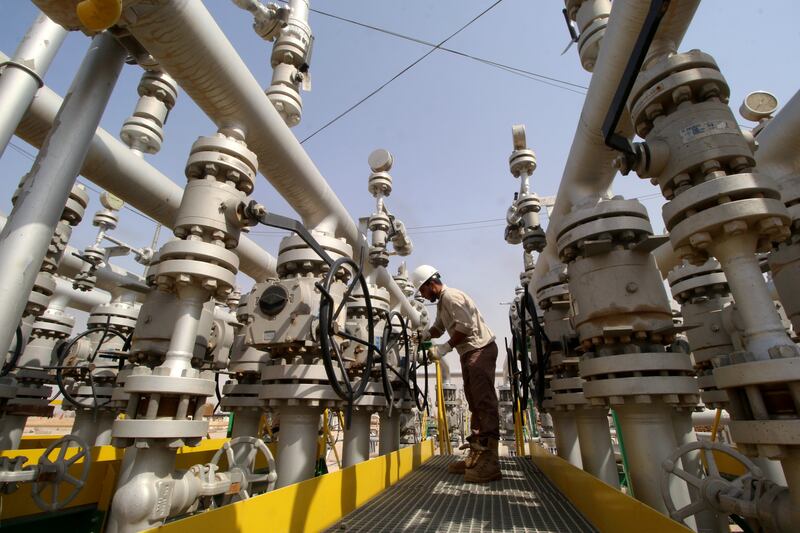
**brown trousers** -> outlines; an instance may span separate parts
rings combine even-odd
[[[460,358],[463,376],[464,391],[471,414],[471,434],[467,439],[471,441],[490,439],[499,439],[499,424],[498,399],[494,383],[496,362],[498,353],[498,346],[494,341],[483,347],[463,354]]]

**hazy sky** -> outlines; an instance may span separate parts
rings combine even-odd
[[[517,74],[449,52],[437,50],[348,115],[303,145],[354,218],[370,215],[375,203],[367,191],[367,155],[378,146],[390,150],[395,158],[394,191],[386,204],[410,229],[416,250],[408,260],[411,267],[426,262],[439,267],[447,284],[471,293],[501,342],[508,333],[507,308],[500,303],[512,299],[522,265],[521,246],[508,246],[503,239],[504,214],[519,183],[508,172],[512,124],[524,123],[539,165],[531,183],[540,196],[556,193],[590,76],[580,66],[575,45],[562,56],[568,37],[558,0],[504,0],[445,45],[453,50],[573,84],[568,85]],[[771,90],[783,104],[798,90],[798,51],[800,47],[800,6],[796,1],[704,0],[680,50],[697,48],[714,55],[732,89],[731,105],[736,111],[746,93],[759,89]],[[294,134],[303,139],[429,51],[430,47],[312,12],[310,23],[316,38],[311,68],[314,90],[303,94],[304,115]],[[389,1],[385,0],[312,1],[313,8],[436,44],[495,2],[488,0]],[[163,152],[147,160],[184,187],[183,170],[191,143],[199,136],[212,134],[216,128],[183,93],[169,119]],[[263,42],[251,29],[251,16],[226,0],[206,0],[206,4],[263,87],[269,86],[271,43]],[[0,20],[0,49],[10,56],[37,13],[35,7],[25,0],[3,0],[3,16]],[[20,177],[28,171],[36,150],[15,137],[0,162],[6,185],[0,192],[0,211],[11,212],[10,199]],[[101,125],[114,135],[134,108],[140,68],[126,66]],[[71,33],[44,81],[63,96],[87,47],[88,39],[80,33]],[[613,190],[628,197],[644,197],[655,228],[662,229],[658,188],[631,175],[618,179]],[[116,236],[140,247],[150,244],[154,224],[126,209]],[[263,177],[257,182],[255,197],[277,213],[294,214]],[[72,245],[83,249],[94,237],[91,215],[100,207],[95,193],[84,223],[73,233]],[[252,236],[275,256],[280,236],[269,231]],[[114,261],[139,273],[142,267],[125,259]],[[242,277],[246,291],[251,282]]]

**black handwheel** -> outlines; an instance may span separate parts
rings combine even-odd
[[[515,410],[521,395],[519,373],[516,362],[515,352],[508,346],[508,342],[506,338],[507,365],[508,367],[509,382],[512,399],[512,404]],[[512,334],[512,345],[516,341],[513,336],[513,331]]]
[[[410,359],[409,340],[405,320],[398,312],[394,311],[389,314],[386,327],[383,334],[381,348],[381,374],[385,397],[387,401],[390,416],[394,407],[399,408],[402,403],[402,394],[399,395],[399,403],[395,404],[395,397],[394,390],[391,384],[392,378],[390,372],[411,390],[409,379],[411,364]],[[388,358],[390,351],[397,347],[398,343],[402,343],[400,347],[405,353],[400,362],[400,370],[389,363]],[[395,318],[399,322],[400,334],[394,334],[394,322]]]
[[[123,351],[127,350],[130,345],[131,336],[125,336],[120,332],[109,327],[107,322],[105,326],[91,328],[76,336],[61,347],[55,374],[57,387],[65,399],[77,407],[95,409],[110,402],[110,399],[98,405],[95,390],[95,384],[92,371],[99,368],[112,368],[119,369],[118,365],[99,367],[94,364],[94,359],[101,353],[101,348],[109,337],[117,337],[123,341]],[[92,392],[92,404],[83,403],[71,395],[65,383],[65,371],[69,374],[75,375],[76,379],[88,381]],[[92,354],[84,361],[77,361],[69,360],[72,349],[81,339],[93,333],[103,333]]]
[[[428,370],[429,360],[427,350],[419,346],[418,349],[418,353],[422,351],[422,362],[418,363],[414,359],[410,375],[410,381],[414,389],[414,397],[417,408],[420,412],[424,410],[429,413],[428,391],[429,387],[429,377]],[[420,365],[424,367],[425,382],[424,386],[424,390],[420,389],[417,378],[417,372]],[[419,400],[420,394],[422,397],[422,404]]]
[[[23,350],[23,334],[21,325],[18,325],[15,334],[16,344],[10,360],[5,363],[0,370],[0,377],[4,377],[14,369],[15,369]]]
[[[34,501],[42,510],[53,511],[63,508],[75,498],[83,488],[90,470],[91,464],[90,448],[83,440],[73,435],[67,435],[47,447],[37,464],[38,473],[31,492]],[[78,478],[69,473],[69,468],[83,458],[82,467]],[[60,489],[62,482],[72,486],[65,497],[61,497]],[[68,459],[66,458],[67,450],[71,447],[78,447],[77,452]],[[50,498],[44,498],[42,494],[47,486],[51,487]],[[51,454],[57,450],[58,452],[55,459],[51,459]]]
[[[534,302],[528,292],[528,284],[523,285],[524,292],[521,301],[523,310],[530,314],[533,328],[532,335],[536,357],[536,372],[534,377],[529,374],[529,379],[535,377],[535,390],[537,407],[541,409],[544,398],[545,376],[549,362],[549,358],[550,342],[543,328],[539,322],[538,315]],[[522,409],[527,409],[527,402],[525,402]],[[523,320],[523,327],[525,327],[525,321]]]
[[[367,283],[361,268],[351,258],[343,257],[333,262],[323,281],[316,284],[321,294],[319,313],[319,337],[323,363],[330,384],[336,394],[346,402],[345,425],[349,428],[353,402],[362,396],[367,386],[374,358],[374,323],[372,307]],[[368,339],[362,339],[339,329],[337,319],[346,308],[346,304],[357,284],[360,284],[365,304],[368,323]],[[367,359],[359,381],[354,385],[349,378],[340,347],[335,337],[346,339],[367,346]],[[338,307],[330,293],[330,289],[340,273],[345,267],[350,267],[352,274]],[[336,375],[334,361],[341,371],[344,382],[344,388]]]

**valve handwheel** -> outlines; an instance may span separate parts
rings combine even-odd
[[[271,452],[263,440],[250,436],[241,436],[232,439],[224,444],[213,456],[206,472],[207,477],[206,481],[211,483],[215,481],[214,477],[219,468],[219,463],[224,454],[228,464],[228,473],[239,473],[239,484],[236,491],[230,490],[223,498],[223,505],[230,503],[235,495],[240,499],[250,499],[253,487],[266,483],[265,492],[273,490],[277,480],[276,464]],[[269,469],[269,473],[259,474],[255,473],[257,460],[259,453],[265,458]],[[246,454],[242,454],[239,447],[246,447]],[[242,458],[241,462],[236,462],[236,455]]]
[[[45,511],[55,511],[64,507],[72,501],[79,494],[85,483],[91,467],[91,458],[88,445],[77,436],[67,435],[47,447],[37,464],[37,476],[32,487],[32,497],[39,508]],[[70,468],[82,459],[83,461],[80,474],[76,477],[69,473]],[[65,497],[62,497],[61,486],[65,483],[70,486]],[[66,457],[68,449],[78,447],[77,453],[68,458]],[[46,487],[50,487],[49,498],[42,497]],[[51,454],[57,451],[56,459],[51,459]]]
[[[760,468],[744,455],[731,447],[719,443],[706,441],[698,441],[683,445],[679,448],[669,457],[662,462],[663,471],[660,485],[663,499],[671,518],[682,523],[687,518],[707,508],[715,508],[710,502],[717,502],[720,494],[727,493],[734,493],[730,490],[736,487],[744,487],[750,483],[764,480],[764,475]],[[677,510],[669,489],[672,474],[684,480],[690,487],[694,487],[700,499]],[[731,481],[721,476],[718,466],[714,457],[714,451],[727,454],[742,464],[746,469],[745,473]],[[706,466],[705,478],[700,478],[680,467],[679,459],[687,454],[700,449]]]
[[[67,401],[80,408],[95,409],[109,403],[110,399],[98,405],[95,390],[93,371],[99,368],[112,368],[119,369],[119,365],[97,367],[94,362],[97,356],[102,353],[101,348],[110,337],[117,337],[123,341],[123,352],[129,348],[132,335],[125,336],[118,331],[111,328],[107,325],[88,329],[68,342],[61,348],[56,369],[56,382],[61,393]],[[103,333],[92,354],[84,361],[70,359],[72,349],[81,339],[93,333]],[[75,378],[89,383],[93,397],[91,403],[83,403],[72,395],[65,383],[65,373],[74,374]]]
[[[348,428],[353,402],[363,394],[369,381],[369,375],[374,359],[374,324],[372,308],[367,282],[363,274],[363,269],[350,258],[343,257],[333,262],[324,280],[316,284],[321,294],[319,313],[319,338],[323,364],[330,384],[336,394],[347,403],[345,415]],[[337,326],[337,322],[357,284],[360,285],[366,309],[368,338],[363,339],[350,334]],[[335,337],[349,340],[364,345],[367,349],[367,356],[364,368],[356,384],[352,383],[348,375],[347,368],[342,357],[342,351]],[[330,293],[330,289],[337,278],[348,266],[351,274],[341,301],[337,305]],[[338,365],[344,380],[344,388],[336,374],[334,364]]]
[[[389,417],[394,408],[400,408],[403,400],[403,393],[399,395],[395,404],[395,392],[391,383],[393,379],[389,372],[410,390],[411,386],[409,379],[411,365],[410,356],[410,343],[406,323],[402,316],[398,312],[394,311],[389,314],[383,336],[382,343],[381,366],[381,374],[384,392],[389,408]],[[391,364],[388,359],[390,353],[397,348],[401,349],[403,354],[400,359],[400,370]],[[399,328],[399,333],[394,332],[395,320]]]

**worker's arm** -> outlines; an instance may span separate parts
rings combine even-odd
[[[468,335],[459,330],[455,330],[450,336],[448,343],[452,347],[454,348],[460,344],[465,341]]]
[[[432,326],[428,330],[431,338],[437,338],[441,336],[444,332],[444,327],[442,323],[441,318],[439,313],[437,313],[437,316]]]

